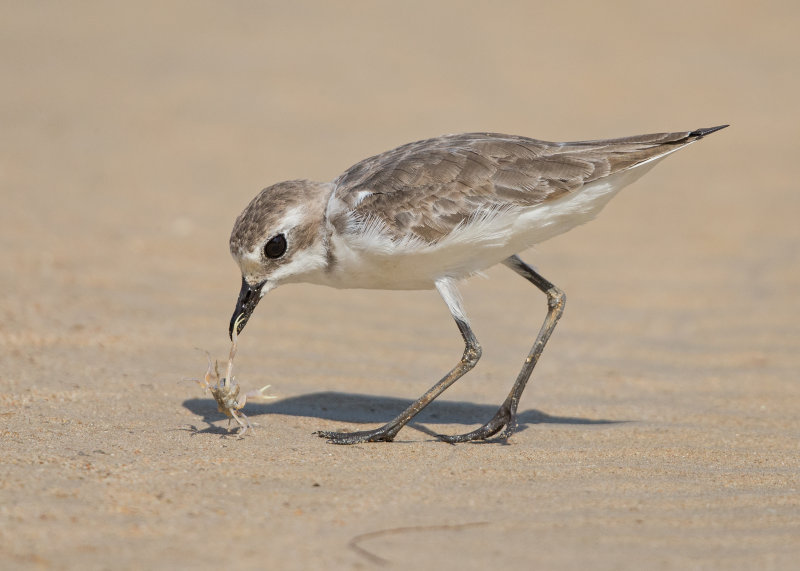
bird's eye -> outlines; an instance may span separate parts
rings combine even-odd
[[[281,257],[286,252],[287,246],[287,242],[285,236],[282,234],[278,234],[269,240],[264,247],[264,254],[267,258],[274,259]]]

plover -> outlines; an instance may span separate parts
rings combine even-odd
[[[344,433],[321,431],[316,434],[338,444],[393,440],[402,427],[478,362],[482,351],[470,325],[457,288],[458,282],[501,262],[545,293],[549,310],[506,400],[486,424],[466,434],[438,436],[449,443],[509,437],[513,433],[519,398],[565,306],[565,293],[520,259],[517,253],[592,219],[620,189],[638,179],[664,157],[728,125],[690,131],[642,135],[615,139],[558,143],[495,133],[453,134],[411,143],[356,163],[332,182],[284,181],[262,190],[237,218],[230,239],[230,250],[242,272],[242,285],[228,332],[240,332],[264,294],[282,284],[301,282],[344,288],[389,289],[436,289],[449,309],[465,342],[465,349],[459,362],[406,410],[378,429]]]

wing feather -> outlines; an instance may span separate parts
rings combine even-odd
[[[364,160],[351,167],[334,181],[334,190],[331,200],[340,202],[332,221],[339,231],[357,232],[368,226],[373,230],[378,227],[392,240],[420,240],[433,244],[471,220],[489,213],[518,208],[530,208],[580,190],[586,184],[671,152],[708,134],[702,131],[663,133],[606,140],[556,143],[516,136],[488,133],[471,133],[444,136],[408,144]]]

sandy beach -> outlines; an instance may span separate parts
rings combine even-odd
[[[546,3],[409,2],[285,3],[147,2],[130,3],[5,2],[0,9],[0,526],[0,566],[4,569],[664,569],[789,570],[800,557],[800,195],[796,166],[800,149],[799,7],[796,2]],[[334,446],[313,435],[314,430],[359,430],[385,423],[426,390],[460,358],[464,343],[436,292],[337,290],[307,285],[280,287],[263,299],[239,341],[235,375],[245,391],[268,385],[275,399],[244,408],[257,428],[240,440],[196,380],[206,372],[206,351],[223,361],[241,276],[227,249],[233,220],[260,188],[287,179],[331,180],[356,161],[404,143],[445,133],[494,131],[567,142],[728,124],[732,126],[676,153],[614,199],[595,221],[520,254],[568,294],[567,308],[520,403],[520,430],[507,443],[443,444],[433,435],[468,431],[489,419],[508,392],[546,312],[545,296],[502,266],[467,282],[461,291],[484,356],[477,367],[387,443]]]

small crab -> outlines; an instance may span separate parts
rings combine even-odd
[[[267,385],[259,390],[250,391],[239,398],[240,388],[233,375],[233,362],[237,349],[237,338],[236,327],[234,327],[230,352],[225,377],[220,377],[218,362],[213,362],[210,355],[207,351],[208,367],[203,381],[197,381],[204,389],[209,390],[217,403],[219,412],[224,413],[230,419],[235,420],[239,425],[238,437],[241,438],[249,429],[253,429],[253,425],[242,411],[248,398],[269,399],[267,398],[277,398],[263,393],[271,386]]]

